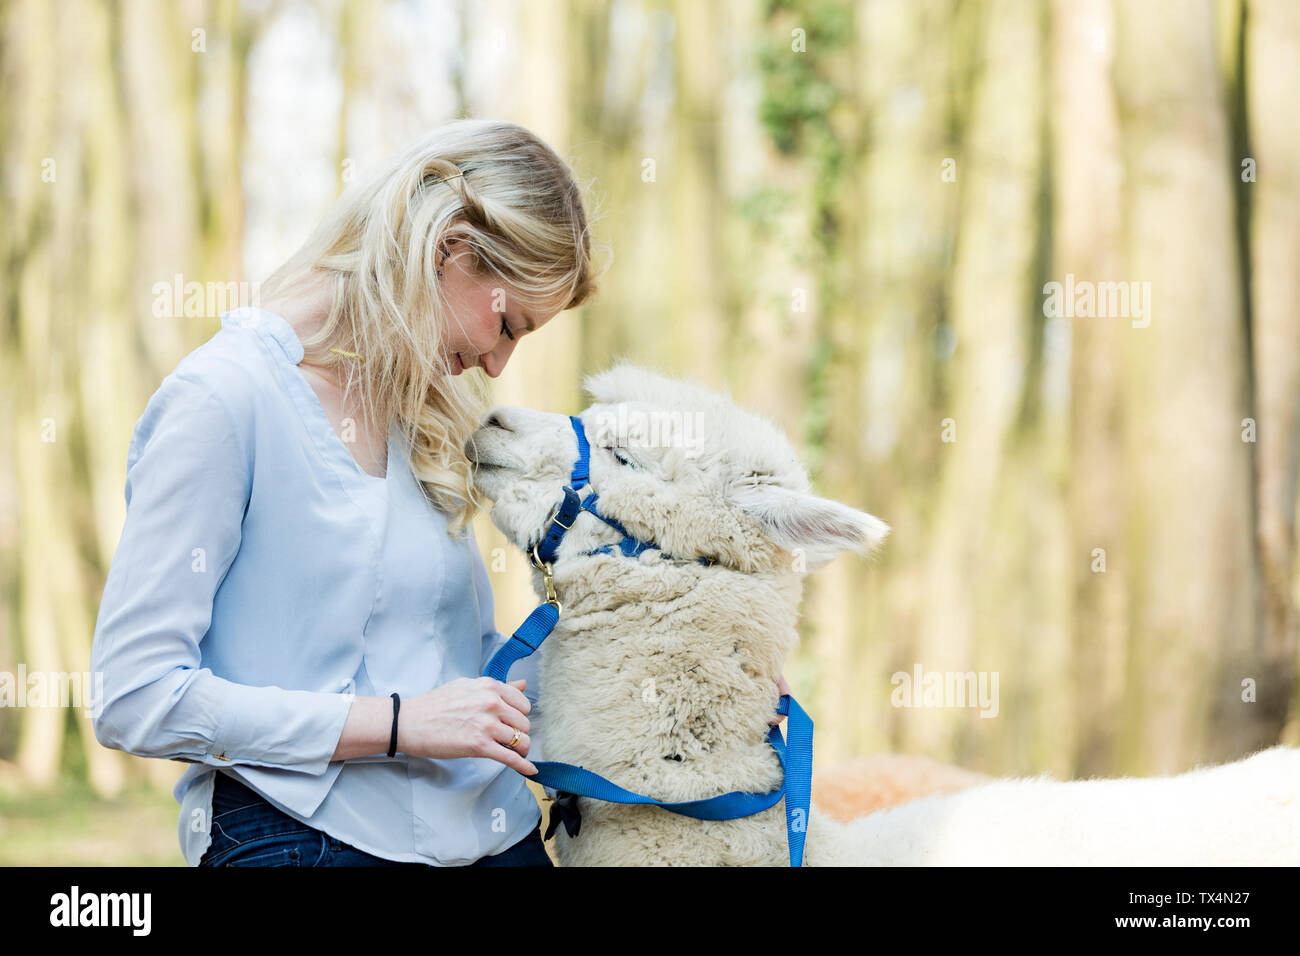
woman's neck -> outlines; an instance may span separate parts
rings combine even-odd
[[[268,297],[259,307],[283,317],[290,324],[301,343],[317,334],[328,320],[335,294],[331,283],[323,276],[315,276],[292,289]],[[319,353],[305,353],[301,365],[308,366],[333,381],[335,365],[317,360]]]

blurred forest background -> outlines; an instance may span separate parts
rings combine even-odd
[[[349,179],[439,121],[459,115],[508,119],[539,132],[589,181],[597,238],[614,253],[595,301],[560,316],[490,384],[494,400],[566,413],[582,409],[581,376],[621,356],[721,387],[786,427],[824,494],[881,516],[894,528],[878,560],[843,557],[808,579],[801,647],[786,676],[816,723],[816,767],[882,751],[923,754],[993,774],[1155,774],[1233,758],[1281,740],[1297,744],[1296,512],[1300,414],[1300,5],[1290,0],[611,0],[318,0],[0,0],[0,598],[0,671],[86,671],[99,596],[123,525],[126,451],[135,422],[164,375],[219,329],[218,314],[154,317],[158,283],[259,281],[295,249]],[[170,786],[185,766],[104,750],[81,708],[0,708],[0,862],[180,862]],[[894,707],[894,674],[922,671],[997,673],[998,709]],[[1146,314],[1059,313],[1045,289],[1066,281],[1149,288]],[[509,633],[533,606],[526,563],[483,518],[478,540],[509,555],[495,582],[498,628]]]

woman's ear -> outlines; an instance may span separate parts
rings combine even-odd
[[[762,525],[770,540],[785,550],[803,554],[808,568],[815,568],[825,564],[846,551],[869,555],[890,532],[889,526],[877,517],[832,500],[774,485],[741,480],[732,484],[729,494],[732,500]]]

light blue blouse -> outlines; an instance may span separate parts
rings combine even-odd
[[[136,425],[127,457],[126,521],[105,585],[96,625],[90,669],[103,675],[102,706],[93,727],[101,744],[142,756],[194,761],[175,785],[181,846],[187,863],[196,865],[209,845],[214,768],[234,776],[290,816],[373,855],[403,861],[459,866],[501,852],[539,826],[540,809],[521,774],[489,758],[431,759],[398,753],[331,762],[354,695],[412,698],[459,677],[478,677],[506,637],[496,630],[488,576],[472,533],[453,542],[446,533],[446,515],[424,500],[396,428],[390,430],[387,475],[378,479],[361,470],[297,366],[305,350],[287,319],[262,309],[241,308],[221,315],[221,331],[188,355],[163,380]],[[532,727],[537,725],[538,670],[536,653],[513,667],[510,677],[526,677]],[[542,760],[540,741],[533,738],[528,759]]]

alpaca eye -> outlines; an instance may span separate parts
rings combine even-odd
[[[620,452],[613,448],[606,448],[620,464],[632,467],[636,467],[634,463]]]

